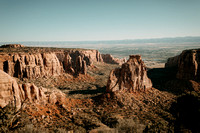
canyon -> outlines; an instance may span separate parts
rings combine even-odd
[[[165,68],[147,68],[140,55],[130,55],[128,60],[115,58],[109,54],[101,54],[98,50],[82,49],[57,48],[28,47],[18,44],[10,44],[0,46],[0,103],[1,131],[4,132],[42,131],[47,132],[133,132],[179,132],[183,131],[190,132],[198,132],[199,123],[195,121],[185,124],[184,122],[193,119],[198,121],[199,112],[197,111],[196,118],[191,115],[191,119],[186,119],[178,115],[184,113],[179,110],[181,106],[176,106],[181,104],[179,99],[183,98],[188,95],[195,100],[193,101],[197,107],[194,110],[198,109],[198,101],[200,89],[199,80],[199,49],[185,50],[179,55],[168,59]],[[182,109],[189,108],[190,104],[186,107]],[[9,125],[5,125],[5,120]],[[11,115],[7,115],[9,111]],[[196,114],[192,112],[188,114]]]

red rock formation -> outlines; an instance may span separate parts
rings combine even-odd
[[[146,68],[143,61],[142,60],[140,55],[130,55],[130,57],[128,61],[126,63],[122,64],[122,67],[111,71],[108,81],[107,86],[107,92],[124,91],[132,92],[141,91],[145,91],[151,88],[152,88],[152,84],[151,80],[147,77],[147,73]]]
[[[103,62],[103,60],[99,51],[97,50],[84,50],[80,52],[84,55],[84,59],[85,58],[87,57],[91,62]],[[86,62],[87,64],[87,61]]]
[[[65,72],[67,72],[73,74],[75,73],[75,71],[72,65],[72,62],[71,57],[67,52],[65,55],[64,62],[63,60],[64,66],[63,64]]]
[[[197,50],[186,50],[182,52],[179,56],[171,57],[173,58],[168,59],[168,61],[165,66],[168,67],[177,67],[177,73],[176,77],[179,79],[190,80],[195,80],[200,81],[200,49],[195,49]]]
[[[85,75],[87,72],[87,66],[91,66],[94,62],[102,62],[103,60],[100,53],[96,50],[69,50],[71,51],[61,52],[57,52],[56,54],[60,62],[62,62],[64,67],[65,72],[66,72],[77,75],[80,73]]]
[[[24,47],[24,45],[18,44],[8,44],[0,46],[0,48],[19,48]]]
[[[177,67],[178,65],[179,56],[175,56],[175,57],[168,58],[167,63],[165,63],[165,67],[167,68],[172,67]]]
[[[192,80],[198,80],[199,82],[200,78],[200,50],[186,50],[182,52],[179,57],[178,66],[177,78],[181,79]]]
[[[56,76],[62,74],[63,70],[63,68],[58,59],[54,53],[45,53],[39,54],[41,53],[33,54],[24,53],[20,54],[17,54],[11,55],[13,59],[14,60],[8,60],[4,61],[4,71],[8,73],[10,75],[19,78],[27,78],[32,79],[45,76]]]
[[[1,54],[0,55],[0,69],[5,71],[6,72],[10,75],[21,79],[23,78],[34,79],[39,77],[43,77],[56,76],[62,74],[64,68],[65,72],[77,75],[80,73],[82,74],[86,74],[87,72],[87,66],[91,66],[93,63],[98,62],[102,62],[103,60],[100,53],[96,50],[87,50],[81,49],[76,50],[72,49],[73,50],[63,49],[39,49],[28,48],[26,49],[21,51],[21,52],[13,54],[13,51],[9,53],[7,51]],[[81,58],[81,60],[77,65],[77,58]]]
[[[115,58],[110,54],[101,54],[102,57],[104,62],[106,63],[115,64],[121,65],[127,61],[125,59],[121,59]]]
[[[75,69],[76,67],[75,72],[75,74],[78,75],[79,73],[84,74],[88,73],[87,72],[86,66],[86,62],[80,57],[82,56],[78,56],[76,59],[76,64]]]
[[[38,104],[43,105],[50,103],[50,104],[61,103],[61,104],[64,103],[65,99],[65,94],[58,90],[48,90],[44,88],[40,87],[39,88],[33,84],[31,83],[21,84],[17,84],[16,80],[10,76],[6,73],[1,70],[0,71],[0,107],[2,108],[9,104],[10,103],[14,104],[14,106],[18,109],[20,109],[22,105],[22,103],[26,101],[27,102],[34,104]],[[45,93],[46,91],[48,94],[47,96]]]

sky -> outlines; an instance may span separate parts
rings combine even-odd
[[[71,41],[106,40],[140,39],[147,38],[179,37],[188,36],[200,36],[200,0],[0,0],[0,42],[11,41]]]

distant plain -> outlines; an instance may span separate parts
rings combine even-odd
[[[155,68],[164,67],[164,65],[169,57],[172,57],[180,54],[183,50],[190,49],[195,49],[200,48],[200,37],[178,37],[176,38],[167,38],[149,39],[127,40],[121,40],[99,41],[77,41],[73,42],[67,41],[51,41],[39,42],[41,41],[35,42],[37,41],[31,42],[13,42],[11,43],[18,43],[22,44],[26,46],[47,47],[71,48],[77,48],[94,49],[98,50],[103,54],[110,54],[118,58],[124,58],[128,59],[130,55],[134,54],[138,54],[142,56],[142,58],[145,62],[146,66],[150,68]],[[1,44],[6,44],[11,42],[5,42],[1,42]]]

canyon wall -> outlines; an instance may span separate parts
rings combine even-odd
[[[175,57],[168,58],[166,64],[165,62],[165,66],[166,68],[173,67],[178,67],[178,64],[179,56],[175,56]]]
[[[130,92],[145,91],[151,88],[152,88],[152,84],[151,80],[147,77],[147,73],[146,68],[143,61],[142,60],[140,55],[130,55],[130,57],[128,61],[126,63],[122,64],[121,68],[117,68],[111,71],[107,84],[107,92],[125,91]]]
[[[13,54],[9,54],[8,60],[5,60],[3,63],[3,70],[9,74],[10,75],[14,77],[20,78],[20,79],[24,78],[33,79],[40,77],[44,77],[55,76],[61,75],[63,71],[63,68],[58,59],[54,53],[15,53]]]
[[[98,50],[73,49],[64,49],[42,48],[37,48],[25,47],[23,45],[17,44],[12,45],[8,44],[10,45],[2,45],[1,47],[1,51],[6,51],[4,52],[0,52],[0,70],[4,71],[10,75],[21,79],[23,78],[34,79],[41,77],[45,77],[56,76],[61,75],[64,71],[71,74],[76,75],[82,74],[86,75],[87,73],[87,66],[91,66],[95,63],[99,62],[103,62],[101,55]],[[24,47],[23,49],[19,48]]]
[[[71,51],[57,52],[56,53],[56,54],[59,60],[63,65],[65,72],[77,75],[79,74],[83,74],[86,75],[87,73],[87,66],[91,66],[95,63],[99,62],[103,62],[103,60],[99,51],[95,50],[69,50]]]
[[[200,49],[195,49],[191,50],[185,50],[179,55],[175,57],[169,58],[165,66],[168,67],[174,66],[177,67],[177,72],[176,77],[179,79],[189,80],[193,80],[200,81]]]

